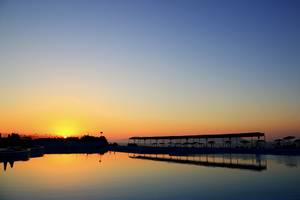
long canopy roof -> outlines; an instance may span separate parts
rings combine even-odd
[[[245,133],[235,133],[217,134],[213,134],[195,135],[191,135],[173,136],[158,136],[140,137],[139,136],[133,137],[128,138],[133,140],[137,139],[138,140],[157,139],[181,139],[200,138],[229,138],[248,137],[258,137],[265,136],[265,134],[261,132],[249,132]]]

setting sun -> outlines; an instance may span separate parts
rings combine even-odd
[[[75,128],[73,127],[62,127],[58,128],[56,132],[54,133],[59,136],[63,136],[65,138],[73,135],[77,135],[78,134]]]
[[[66,138],[71,136],[78,135],[79,133],[79,128],[77,124],[73,122],[68,121],[65,121],[58,123],[54,128],[53,130],[55,134],[55,135]]]

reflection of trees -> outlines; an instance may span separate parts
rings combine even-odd
[[[274,143],[275,148],[280,148],[282,144],[282,139],[276,139],[275,138]]]
[[[296,148],[300,148],[300,139],[297,139],[294,141]]]
[[[10,166],[12,169],[14,165],[14,161],[12,160],[8,161],[5,161],[3,162],[4,166],[4,171],[6,171],[8,162]]]

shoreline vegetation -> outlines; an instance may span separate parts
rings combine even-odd
[[[15,161],[26,161],[30,159],[30,158],[41,157],[45,154],[57,154],[80,153],[97,153],[102,155],[107,151],[108,143],[107,139],[103,136],[98,137],[86,135],[79,137],[57,138],[39,138],[33,139],[30,137],[25,136],[23,137],[16,133],[12,133],[5,137],[0,137],[0,163],[4,162],[4,170],[6,170],[8,162],[12,169]]]
[[[0,162],[8,163],[12,163],[15,161],[26,161],[30,158],[43,156],[45,154],[75,153],[97,153],[104,154],[107,150],[108,143],[107,139],[103,136],[98,137],[86,135],[79,137],[57,138],[39,138],[33,139],[30,137],[25,136],[23,137],[16,133],[12,133],[5,137],[0,137]]]

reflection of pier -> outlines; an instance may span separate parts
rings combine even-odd
[[[258,171],[267,170],[267,163],[265,159],[261,159],[260,155],[233,155],[229,154],[217,155],[206,154],[206,155],[200,154],[202,155],[184,156],[169,155],[161,154],[133,154],[129,155],[130,158],[157,161],[169,162],[173,163],[186,164],[202,166],[213,167],[219,167],[236,169],[240,169]]]

